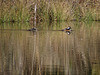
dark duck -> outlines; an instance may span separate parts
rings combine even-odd
[[[69,25],[68,27],[62,30],[62,31],[69,32],[67,31],[72,31],[72,29]]]
[[[31,28],[33,29],[28,29],[28,31],[36,31],[38,29],[35,28]]]
[[[68,34],[70,34],[72,30],[72,29],[69,25],[68,27],[62,30],[63,31],[67,33]]]

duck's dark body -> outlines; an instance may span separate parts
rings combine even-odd
[[[26,31],[36,31],[38,29],[35,28],[31,28],[33,29],[29,29]]]

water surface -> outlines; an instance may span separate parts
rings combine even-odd
[[[75,22],[64,22],[60,23],[53,23],[49,24],[47,23],[43,23],[37,24],[37,29],[40,31],[33,32],[27,31],[23,31],[23,29],[27,30],[28,29],[33,27],[33,26],[26,23],[24,25],[23,23],[21,24],[18,23],[14,24],[1,24],[0,27],[0,75],[100,75],[100,23],[96,22],[91,23]],[[65,28],[69,26],[71,26],[73,30],[69,36],[67,33],[60,31],[52,31],[55,30],[60,30]]]

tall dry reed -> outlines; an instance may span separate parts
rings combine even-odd
[[[35,12],[34,11],[34,6],[37,5],[37,9],[36,16],[37,21],[52,21],[57,20],[55,21],[68,20],[78,20],[76,21],[85,20],[85,21],[92,20],[90,21],[96,20],[96,21],[100,20],[100,1],[94,0],[74,0],[76,1],[69,0],[71,1],[67,0],[55,0],[57,1],[53,0],[34,0],[36,1],[30,0],[16,0],[18,1],[13,0],[9,0],[5,1],[6,0],[0,0],[0,22],[9,22],[9,21],[13,22],[18,21],[16,22],[21,21],[34,21]]]

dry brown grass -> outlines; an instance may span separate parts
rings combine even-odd
[[[33,21],[34,19],[34,14],[35,16],[34,10],[34,6],[37,5],[37,13],[36,11],[37,15],[36,14],[37,18],[37,21],[45,21],[49,20],[53,21],[54,20],[60,21],[61,20],[78,20],[76,21],[83,20],[100,20],[100,1],[94,0],[93,1],[89,0],[85,1],[85,0],[67,1],[63,0],[62,1],[58,0],[55,1],[51,0],[53,1],[41,0],[42,1],[38,0],[37,1],[29,0],[16,0],[18,1],[12,0],[14,1],[9,0],[3,1],[5,0],[0,0],[0,20],[1,22],[10,21],[14,22],[17,21],[31,21],[29,20]]]

